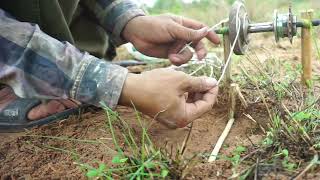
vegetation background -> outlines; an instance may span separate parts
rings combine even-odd
[[[229,6],[236,0],[202,0],[194,1],[191,3],[184,3],[183,0],[157,0],[153,7],[146,7],[149,13],[153,14],[172,13],[185,16],[194,18],[210,25],[214,24],[228,16]],[[250,16],[253,21],[272,21],[273,12],[276,8],[282,11],[280,12],[285,12],[290,4],[292,4],[293,10],[296,15],[299,15],[301,10],[311,8],[315,10],[315,15],[318,19],[320,16],[320,0],[256,0],[246,0],[245,3]]]

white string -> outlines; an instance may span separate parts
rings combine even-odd
[[[229,18],[228,18],[221,20],[221,21],[210,28],[209,27],[208,32],[213,31],[219,26],[223,24],[224,23],[228,22],[229,20]]]
[[[217,83],[218,86],[220,83],[223,79],[227,69],[230,63],[233,52],[239,36],[241,28],[240,27],[241,21],[239,17],[240,7],[240,5],[237,9],[236,18],[236,27],[237,31],[236,38],[235,38],[230,50],[230,53],[229,54],[226,62],[221,75]],[[246,15],[245,13],[245,15],[244,18]]]
[[[221,20],[221,21],[210,28],[209,27],[208,32],[215,30],[217,27],[224,23],[228,21],[228,19],[223,19],[225,20]],[[185,50],[191,46],[193,42],[192,41],[190,42],[183,47],[178,53],[179,54],[180,54]]]
[[[206,66],[206,64],[204,64],[202,65],[194,71],[188,75],[192,75],[191,76],[195,74]]]
[[[227,125],[223,132],[219,138],[212,152],[209,157],[208,162],[212,162],[215,161],[222,146],[226,138],[229,133],[234,122],[234,118],[233,118],[229,120]],[[219,84],[222,80],[226,72],[226,70],[231,60],[231,57],[240,33],[240,25],[241,23],[239,15],[240,9],[240,5],[237,10],[236,17],[236,24],[237,34],[235,39],[231,48],[231,50],[224,68],[221,76],[217,83],[219,86]],[[245,19],[246,15],[246,13],[244,17]]]
[[[229,54],[226,62],[221,75],[218,81],[217,80],[217,85],[219,85],[223,79],[225,75],[227,69],[231,61],[231,58],[236,44],[239,37],[240,32],[241,28],[240,29],[241,21],[241,20],[239,16],[240,10],[240,6],[239,6],[236,13],[236,26],[237,32],[236,37],[234,40],[230,49],[230,53]],[[225,20],[221,20],[221,21],[210,28],[209,27],[208,32],[215,30],[217,27],[224,23],[229,21],[229,19],[223,19]],[[191,42],[187,44],[177,53],[180,54],[187,48],[191,46],[190,45],[194,42]],[[189,74],[192,75],[193,75],[199,71],[207,65],[202,65],[201,66],[191,73]],[[211,78],[213,75],[213,67],[211,67],[211,71],[210,76]],[[243,18],[245,19],[246,15],[245,13]],[[206,64],[208,63],[207,62],[205,62]],[[204,60],[206,61],[206,59]]]

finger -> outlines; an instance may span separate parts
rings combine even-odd
[[[202,23],[192,19],[181,17],[175,16],[174,18],[177,23],[181,23],[183,26],[197,30],[202,28],[207,27],[206,25]],[[215,32],[211,31],[206,35],[206,38],[210,41],[215,44],[219,44],[220,43],[220,39],[218,35]]]
[[[76,104],[80,106],[82,103],[81,102],[74,99],[68,99],[71,101]]]
[[[191,52],[189,48],[187,48],[181,52],[180,52],[184,47],[186,43],[186,41],[177,41],[171,46],[168,52],[169,53],[168,56],[169,60],[175,65],[181,65],[186,63],[193,57],[193,53]]]
[[[59,100],[59,102],[63,104],[65,107],[69,109],[76,108],[78,107],[78,104],[70,100]]]
[[[169,48],[172,44],[170,43],[158,44],[148,43],[144,43],[144,46],[140,47],[136,47],[138,51],[146,55],[159,58],[168,58]]]
[[[200,29],[208,26],[206,26],[206,25],[202,23],[195,20],[190,19],[186,18],[181,18],[182,24],[183,26],[188,27],[194,29]],[[207,34],[206,38],[210,41],[215,44],[219,44],[220,42],[219,36],[215,33],[216,32],[211,31]]]
[[[185,41],[189,42],[194,41],[198,41],[202,39],[208,35],[208,28],[206,27],[203,28],[198,30],[193,29],[186,27],[183,26],[177,23],[175,23],[175,28],[174,26],[171,30],[171,34],[174,39],[184,40]]]
[[[205,113],[211,110],[213,106],[216,102],[218,93],[218,87],[214,87],[204,94],[202,99],[196,101],[192,103],[187,103],[186,108],[187,117],[189,118],[188,121],[189,123],[193,121],[201,116]]]
[[[184,92],[191,92],[198,93],[205,92],[211,89],[216,86],[217,86],[217,82],[216,79],[207,77],[196,77],[188,76],[188,78],[183,84],[181,90],[182,90],[184,94]]]
[[[53,114],[55,114],[61,112],[65,110],[65,108],[63,104],[56,100],[52,100],[47,103],[43,103],[32,109],[28,114],[28,119],[31,120],[36,120],[47,117]]]
[[[206,57],[207,53],[207,51],[203,42],[201,41],[193,43],[192,47],[194,48],[196,53],[199,60],[201,60]]]
[[[187,48],[179,54],[169,54],[169,58],[171,62],[175,65],[179,66],[186,63],[191,59],[192,59],[193,55],[193,54],[189,48]]]
[[[185,47],[188,42],[186,41],[180,40],[178,40],[174,42],[170,47],[168,51],[169,54],[177,54]]]
[[[213,31],[209,31],[207,35],[206,36],[207,39],[211,42],[215,44],[220,44],[220,39],[218,35],[214,32]]]
[[[198,21],[184,17],[180,16],[173,16],[175,22],[176,22],[186,27],[194,29],[200,29],[204,27],[206,27],[206,25]]]

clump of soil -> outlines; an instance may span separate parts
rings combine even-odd
[[[0,175],[2,179],[31,178],[51,179],[60,177],[73,178],[84,178],[84,173],[76,163],[79,162],[91,164],[98,164],[98,162],[103,162],[110,165],[112,157],[114,156],[113,145],[110,132],[105,127],[105,116],[102,110],[85,114],[81,119],[71,118],[63,122],[57,123],[34,129],[29,132],[16,134],[1,134],[0,151]],[[209,154],[212,150],[214,145],[224,128],[227,121],[226,115],[227,109],[221,106],[217,106],[211,112],[194,122],[193,129],[187,146],[186,155],[203,154]],[[175,130],[170,130],[147,117],[143,117],[149,122],[149,134],[153,141],[158,147],[162,147],[166,144],[180,147],[189,129],[187,128]],[[259,133],[253,123],[245,118],[240,116],[235,123],[230,135],[225,144],[225,147],[231,147],[222,149],[222,154],[229,154],[236,145],[248,143],[247,137],[255,133]],[[230,165],[223,160],[213,164],[200,163],[190,173],[189,177],[209,177],[213,174],[218,177],[226,177],[230,175]],[[122,118],[126,120],[137,132],[141,131],[140,125],[136,120],[136,116],[133,110],[125,107],[119,107],[117,110]],[[77,141],[71,139],[93,140],[101,142],[97,144]],[[54,137],[60,137],[60,139],[54,139]]]

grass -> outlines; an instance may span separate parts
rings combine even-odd
[[[241,89],[249,91],[251,96],[260,97],[259,102],[264,105],[270,120],[268,129],[263,140],[260,144],[252,147],[246,147],[240,146],[236,147],[231,156],[225,157],[232,164],[233,178],[245,179],[253,176],[263,176],[266,170],[276,167],[283,174],[298,176],[307,169],[308,171],[319,164],[317,159],[320,148],[320,139],[318,138],[320,121],[319,97],[314,89],[302,89],[299,82],[299,76],[301,72],[301,67],[289,62],[270,58],[266,62],[262,62],[255,56],[251,54],[246,57],[247,61],[237,61],[242,73],[234,75],[234,81],[241,85]],[[136,118],[142,129],[141,135],[134,134],[130,126],[116,113],[104,106],[107,117],[106,128],[111,132],[113,141],[117,151],[117,155],[113,157],[112,162],[116,167],[107,167],[106,164],[101,164],[95,168],[85,165],[81,165],[87,169],[86,175],[90,178],[102,178],[111,179],[117,177],[124,177],[128,179],[163,178],[169,177],[174,178],[183,177],[186,164],[182,164],[185,160],[181,153],[173,155],[162,150],[156,148],[152,143],[142,120],[138,112],[136,112]],[[121,138],[124,139],[129,151],[125,153],[117,140]],[[204,68],[195,75],[199,76],[208,74],[210,69]],[[115,127],[121,130],[122,138],[115,134]],[[198,66],[189,66],[187,71],[194,71]],[[260,169],[258,175],[256,174],[256,169]],[[243,163],[247,168],[243,170]],[[247,96],[246,99],[253,99]],[[140,137],[139,141],[135,137]]]
[[[314,157],[318,156],[320,140],[316,133],[319,129],[320,122],[319,97],[313,87],[304,90],[299,83],[302,67],[291,62],[270,58],[263,63],[254,52],[250,52],[245,59],[237,60],[235,65],[241,71],[233,76],[233,81],[241,85],[242,90],[247,92],[246,99],[260,99],[252,104],[260,103],[265,107],[265,111],[269,118],[269,125],[266,132],[265,137],[261,143],[255,146],[249,147],[237,146],[230,157],[221,157],[221,159],[226,159],[232,163],[233,178],[245,179],[251,177],[253,173],[256,173],[255,169],[263,169],[258,176],[262,176],[265,172],[262,171],[266,169],[276,168],[281,172],[289,176],[293,174],[297,176],[311,161],[313,166],[317,166],[318,162],[314,162]],[[206,66],[193,75],[198,76],[208,75],[212,73],[210,68]],[[188,73],[195,72],[199,67],[199,65],[191,65],[183,70]],[[214,70],[215,76],[219,77],[219,67]],[[243,166],[248,168],[243,170]]]
[[[269,119],[268,125],[264,139],[260,143],[247,147],[237,146],[230,156],[220,158],[229,160],[232,164],[233,178],[243,179],[267,176],[270,170],[276,168],[278,172],[290,177],[301,177],[319,165],[320,140],[319,136],[320,120],[319,93],[314,85],[319,83],[317,79],[312,82],[309,89],[303,89],[299,81],[302,67],[288,61],[270,58],[263,63],[255,53],[246,56],[246,60],[237,60],[237,66],[240,70],[233,78],[234,82],[238,83],[243,91],[247,92],[246,99],[253,100],[251,108],[255,108],[254,104],[262,104]],[[103,164],[96,168],[88,168],[87,177],[112,177],[112,173],[117,172],[117,176],[123,176],[127,178],[142,178],[168,177],[172,178],[183,177],[181,167],[186,167],[180,163],[184,161],[184,156],[169,155],[154,147],[138,114],[137,119],[143,128],[140,141],[136,142],[130,128],[125,124],[119,125],[127,131],[122,133],[127,145],[131,150],[130,156],[123,152],[117,143],[117,137],[113,133],[113,139],[117,149],[118,155],[114,157],[113,163],[123,169],[106,168]],[[174,1],[161,1],[169,4],[150,9],[151,14],[157,14],[170,12],[195,18],[208,24],[212,24],[226,17],[226,10],[230,4],[224,1],[205,1],[191,5],[187,5]],[[277,7],[288,7],[287,1],[265,1],[247,0],[249,12],[255,21],[270,20],[272,16],[267,16],[258,9],[263,7],[263,12],[270,12]],[[108,123],[108,127],[112,133],[114,128],[113,123],[123,123],[122,119],[106,108]],[[199,76],[212,74],[212,69],[207,66],[193,74]],[[294,10],[305,8],[309,4],[301,1],[294,1]],[[198,69],[199,65],[193,65],[183,70],[187,73],[191,73]],[[314,40],[319,57],[319,49],[317,43],[316,33],[314,31]],[[219,77],[219,68],[215,68],[213,73],[215,77]],[[314,7],[319,8],[318,2]],[[310,4],[317,3],[310,0]],[[255,6],[258,2],[262,6]]]
[[[257,103],[263,104],[270,120],[268,129],[264,140],[256,147],[249,147],[252,149],[249,153],[256,152],[251,157],[244,162],[250,165],[246,172],[255,173],[252,169],[253,165],[257,169],[261,169],[260,175],[268,172],[261,172],[266,167],[276,167],[281,173],[286,174],[291,177],[297,176],[306,165],[314,161],[314,157],[318,157],[319,149],[318,145],[319,141],[318,135],[320,114],[319,100],[320,94],[314,85],[308,88],[303,88],[300,84],[301,67],[287,61],[280,60],[271,58],[263,62],[252,53],[246,57],[247,61],[242,61],[238,66],[242,71],[234,77],[235,81],[241,85],[242,90],[246,91],[253,97],[245,97],[248,99],[256,98],[261,99]],[[315,79],[312,84],[319,84]],[[312,164],[316,167],[317,163]]]
[[[172,13],[184,16],[193,18],[203,22],[209,25],[213,25],[223,19],[227,18],[229,9],[234,0],[214,0],[216,1],[208,0],[202,0],[198,2],[197,1],[191,4],[185,4],[178,0],[158,0],[155,6],[147,9],[151,14]],[[278,9],[282,12],[287,12],[291,1],[285,0],[267,0],[263,1],[257,0],[246,0],[245,3],[249,14],[253,21],[270,21],[273,17],[273,10]],[[315,17],[318,18],[320,17],[319,8],[320,10],[320,5],[319,1],[315,0],[293,0],[292,3],[294,14],[299,15],[300,11],[304,9],[311,9],[311,8],[315,10]]]
[[[319,79],[314,79],[309,89],[303,89],[299,82],[302,67],[291,62],[269,57],[267,61],[262,62],[255,53],[252,52],[244,58],[236,57],[235,69],[239,69],[233,77],[233,81],[239,84],[242,91],[247,92],[245,97],[250,103],[253,110],[256,104],[263,105],[265,114],[269,117],[268,126],[263,140],[258,144],[246,147],[242,146],[235,147],[231,155],[226,157],[220,156],[220,159],[228,160],[232,165],[233,178],[245,179],[255,177],[268,176],[269,171],[276,168],[278,172],[291,177],[300,177],[312,172],[319,165],[320,139],[320,123],[319,90],[315,85],[319,84]],[[190,171],[190,167],[199,162],[196,157],[186,158],[184,154],[187,141],[175,152],[155,147],[151,140],[143,120],[136,110],[136,119],[139,123],[142,132],[137,133],[115,112],[104,106],[104,110],[106,115],[105,130],[111,134],[114,146],[112,163],[102,162],[92,159],[86,163],[82,163],[80,156],[75,150],[68,150],[57,147],[43,145],[42,147],[71,155],[76,165],[81,168],[89,179],[166,179],[174,179],[183,178]],[[226,17],[226,10],[229,5],[226,1],[205,1],[210,4],[178,5],[172,4],[166,8],[151,9],[152,14],[164,13],[168,11],[195,18],[209,24],[213,24]],[[269,20],[271,16],[265,16],[265,12],[271,12],[275,7],[286,6],[286,1],[269,1],[247,0],[248,8],[255,20]],[[60,141],[106,145],[98,140],[82,140],[66,137],[37,136],[29,135],[27,137],[35,137]],[[207,66],[194,74],[196,76],[208,75],[213,74],[215,78],[220,76],[220,68],[215,68],[213,72],[211,68]],[[193,65],[183,70],[188,73],[193,73],[200,65]],[[318,57],[320,53],[317,43],[316,32],[314,32],[314,39]],[[302,8],[301,1],[295,3],[295,9]],[[256,6],[257,2],[261,5]]]
[[[166,178],[169,174],[169,162],[162,153],[159,149],[155,149],[148,135],[140,117],[139,113],[137,111],[137,119],[142,127],[142,131],[141,138],[139,141],[136,139],[137,135],[132,133],[133,132],[126,122],[120,118],[120,116],[115,112],[114,112],[104,105],[104,109],[106,114],[107,123],[106,121],[106,129],[110,131],[112,136],[113,144],[115,145],[117,153],[112,159],[112,163],[115,167],[107,167],[107,165],[102,163],[96,168],[85,166],[87,169],[86,177],[91,178],[98,178],[113,179],[119,177],[130,179],[135,179]],[[121,137],[117,137],[115,130],[115,126],[121,126],[122,139],[124,139],[125,143],[129,150],[129,152],[125,152],[122,147],[120,147],[118,140]]]
[[[139,123],[141,128],[141,134],[137,134],[133,130],[118,114],[107,107],[108,106],[103,105],[106,115],[106,129],[111,132],[113,143],[117,152],[112,161],[113,166],[107,166],[107,164],[101,163],[95,168],[87,164],[78,164],[87,171],[86,176],[90,179],[102,178],[103,179],[112,179],[121,177],[127,179],[164,179],[168,178],[173,179],[178,179],[183,177],[192,163],[193,158],[189,159],[183,157],[184,149],[185,149],[184,145],[175,153],[169,152],[165,149],[156,148],[153,144],[147,132],[146,126],[141,118],[140,113],[136,110],[136,119]],[[119,145],[119,141],[120,139],[124,140],[124,144]],[[121,131],[117,135],[116,131]]]

